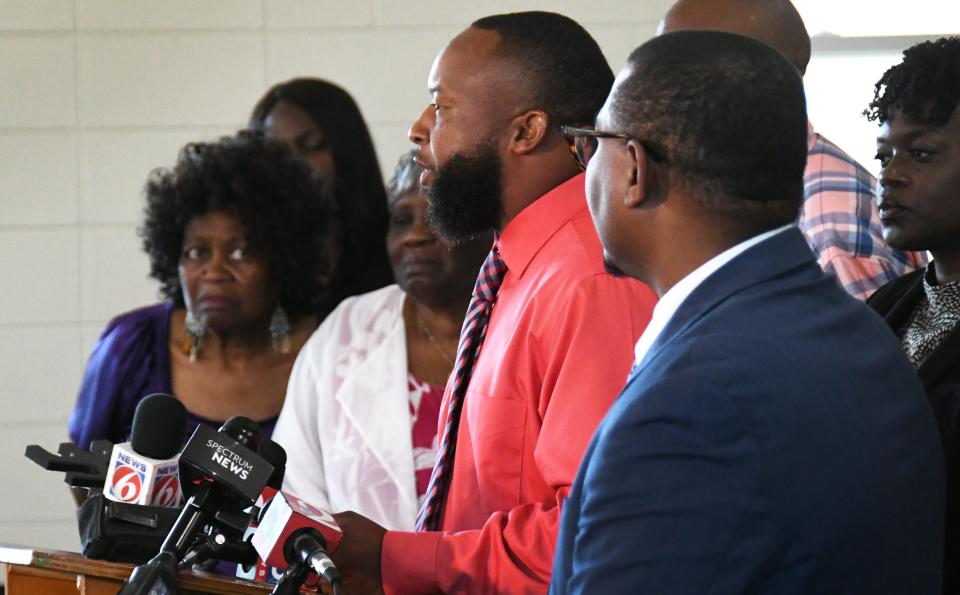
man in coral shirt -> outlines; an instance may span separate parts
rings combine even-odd
[[[351,592],[383,590],[396,593],[475,592],[545,593],[550,578],[561,504],[568,491],[588,441],[623,384],[630,367],[632,346],[648,322],[656,298],[646,285],[610,274],[604,267],[602,250],[585,203],[583,177],[560,130],[560,124],[592,122],[612,83],[612,73],[595,41],[574,21],[553,13],[529,12],[482,18],[452,40],[436,59],[427,82],[433,100],[409,131],[426,171],[421,180],[429,191],[428,218],[443,235],[456,241],[494,228],[499,234],[494,246],[506,267],[478,357],[469,375],[439,514],[431,532],[389,532],[353,513],[337,514],[345,535],[334,557]],[[439,426],[443,434],[454,381],[447,388]]]

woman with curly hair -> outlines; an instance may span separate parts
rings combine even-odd
[[[326,291],[322,281],[330,275],[333,207],[314,175],[281,144],[265,140],[261,134],[243,132],[209,143],[191,143],[182,149],[174,168],[154,170],[146,186],[145,222],[139,232],[150,261],[150,275],[160,283],[160,292],[166,301],[121,315],[110,322],[93,349],[69,423],[70,438],[84,449],[96,438],[120,442],[128,438],[135,406],[147,394],[158,392],[175,394],[189,412],[188,434],[201,422],[214,426],[237,414],[259,421],[264,438],[269,436],[283,403],[287,381],[297,353],[318,324],[316,310]]]
[[[331,284],[330,300],[326,307],[330,311],[343,299],[383,287],[393,282],[391,267],[381,239],[386,235],[388,218],[383,182],[370,134],[357,105],[349,94],[337,85],[320,79],[298,78],[274,86],[259,100],[250,117],[249,127],[284,143],[317,173],[334,196],[341,222],[341,248]]]
[[[879,288],[866,302],[885,318],[895,332],[926,389],[943,438],[947,475],[947,490],[944,593],[960,593],[960,411],[960,37],[949,37],[917,44],[904,52],[902,62],[889,69],[875,86],[875,98],[865,115],[881,124],[877,142],[877,158],[881,165],[879,209],[884,238],[890,246],[904,250],[929,251],[934,260],[925,268],[903,276]]]

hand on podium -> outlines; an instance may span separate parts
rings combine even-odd
[[[381,550],[386,529],[374,522],[352,511],[333,515],[343,533],[340,543],[332,558],[341,574],[343,585],[342,592],[351,595],[378,595],[384,593],[381,577]]]

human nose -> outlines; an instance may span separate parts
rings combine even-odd
[[[433,113],[431,105],[427,105],[421,113],[415,122],[411,126],[408,132],[408,137],[410,141],[417,145],[422,146],[429,142],[429,135],[430,121]]]
[[[201,273],[202,277],[206,280],[211,281],[219,281],[227,279],[230,275],[229,260],[224,252],[215,250],[211,253],[209,258],[205,261]]]
[[[897,188],[905,186],[909,181],[902,157],[900,153],[894,153],[890,159],[880,172],[879,183],[882,189],[889,188]]]
[[[437,242],[437,238],[427,223],[425,216],[422,214],[414,218],[413,222],[408,228],[403,238],[403,243],[407,246],[411,247],[415,246],[432,244]]]

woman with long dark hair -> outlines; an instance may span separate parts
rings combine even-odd
[[[331,287],[331,301],[327,306],[330,310],[345,298],[381,288],[393,282],[391,267],[381,238],[386,235],[388,224],[384,186],[370,134],[356,103],[346,91],[334,84],[320,79],[299,78],[272,86],[258,102],[251,115],[249,126],[285,144],[318,174],[335,199],[341,224],[339,254]]]

